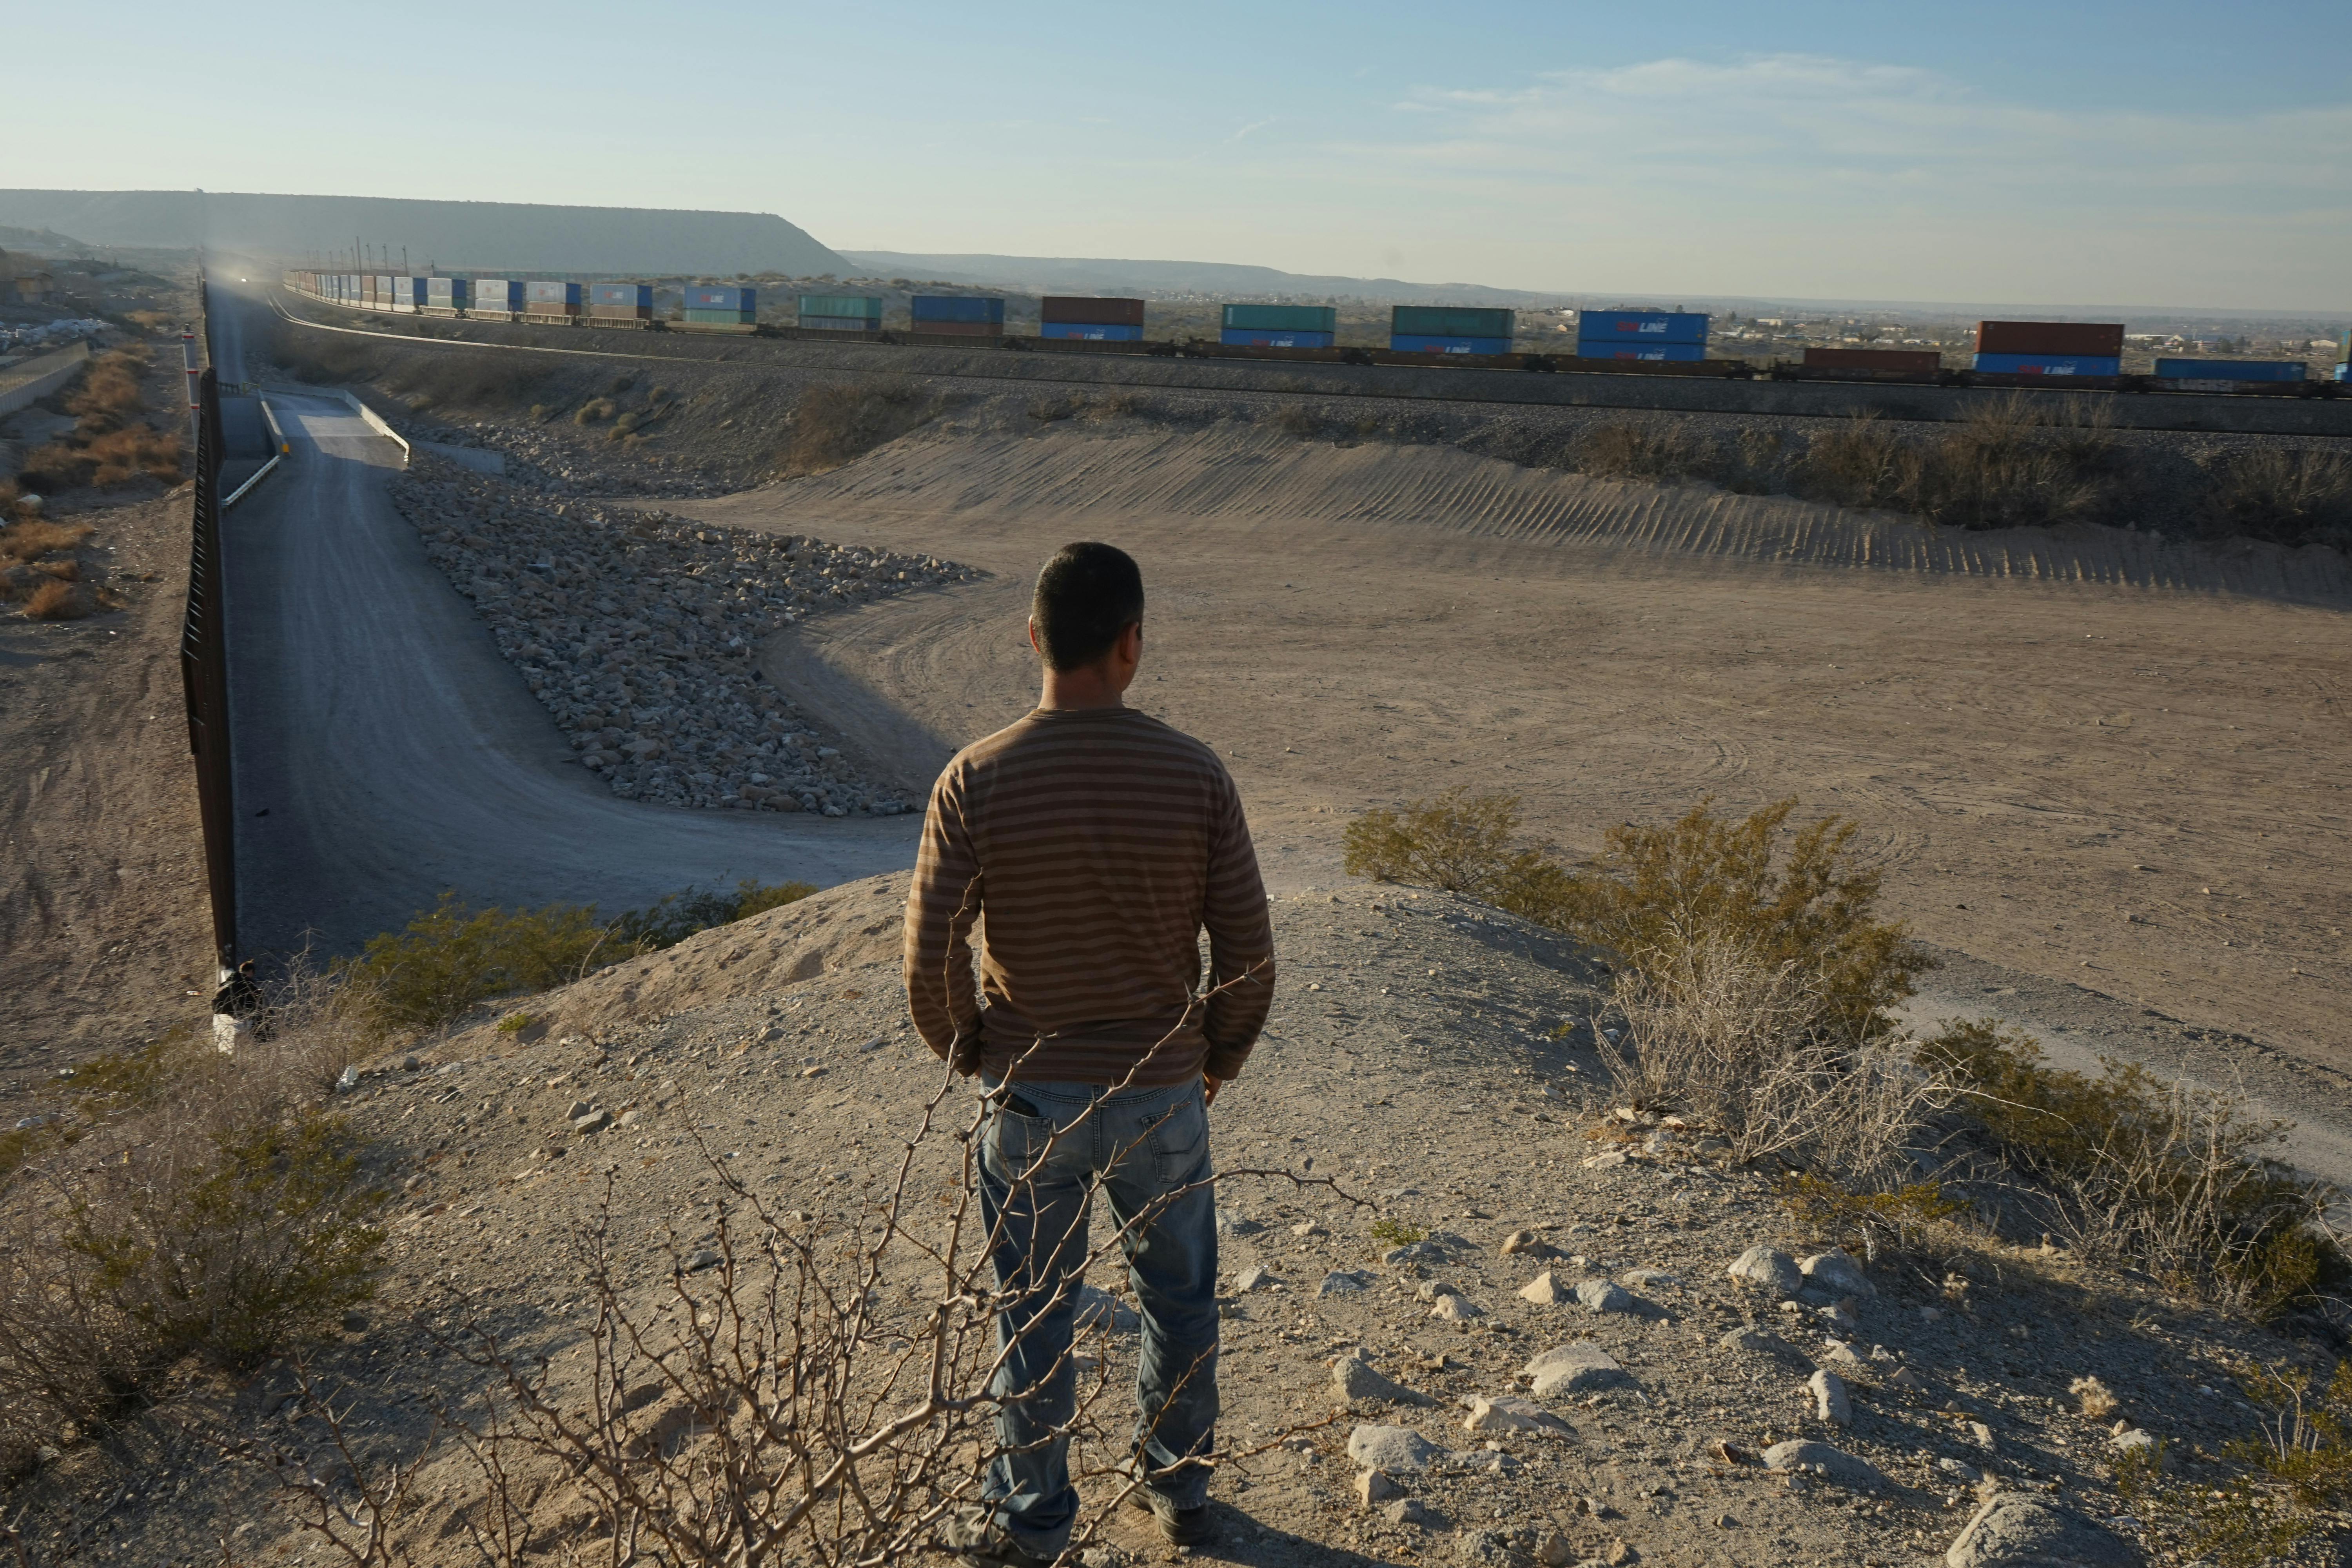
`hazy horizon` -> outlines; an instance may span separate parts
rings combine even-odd
[[[26,72],[0,111],[12,145],[40,150],[38,184],[56,188],[228,190],[774,213],[836,251],[1222,261],[1312,275],[1458,283],[1547,293],[2070,305],[2352,313],[2351,8],[2284,0],[2214,12],[2177,0],[2047,7],[1995,0],[1949,15],[1816,0],[1766,10],[1713,1],[1642,8],[1471,3],[1433,23],[1399,5],[1202,5],[1169,16],[1049,3],[997,7],[986,18],[925,0],[842,14],[797,5],[730,16],[707,49],[682,25],[594,0],[549,33],[531,18],[431,2],[394,23],[434,47],[355,50],[290,5],[231,5],[231,22],[178,47],[108,60],[107,114],[91,120],[82,72]],[[55,10],[11,24],[26,58],[76,58],[86,27]],[[147,0],[117,7],[125,37],[173,37],[185,18]],[[188,135],[188,83],[206,83],[203,137]]]

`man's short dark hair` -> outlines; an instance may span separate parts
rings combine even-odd
[[[1139,567],[1125,552],[1102,542],[1082,542],[1066,544],[1045,563],[1037,579],[1032,611],[1046,662],[1058,672],[1082,668],[1103,659],[1128,627],[1141,621],[1145,601]]]

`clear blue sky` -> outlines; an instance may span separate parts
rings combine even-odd
[[[2352,2],[1874,3],[1344,4],[740,5],[232,4],[201,10],[134,0],[104,9],[111,49],[84,8],[19,7],[5,26],[11,77],[0,100],[1,185],[252,190],[775,211],[841,247],[1183,258],[1565,290],[2352,309]]]

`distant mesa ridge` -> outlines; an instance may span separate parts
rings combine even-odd
[[[718,274],[775,272],[802,276],[854,271],[845,258],[781,216],[766,214],[343,196],[180,191],[77,191],[0,189],[0,225],[54,230],[99,247],[240,248],[295,262],[312,252],[348,255],[354,239],[397,253],[404,246],[411,269],[548,271],[576,273]]]

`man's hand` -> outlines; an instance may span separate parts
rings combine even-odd
[[[1204,1072],[1202,1076],[1204,1108],[1213,1105],[1223,1081]]]

